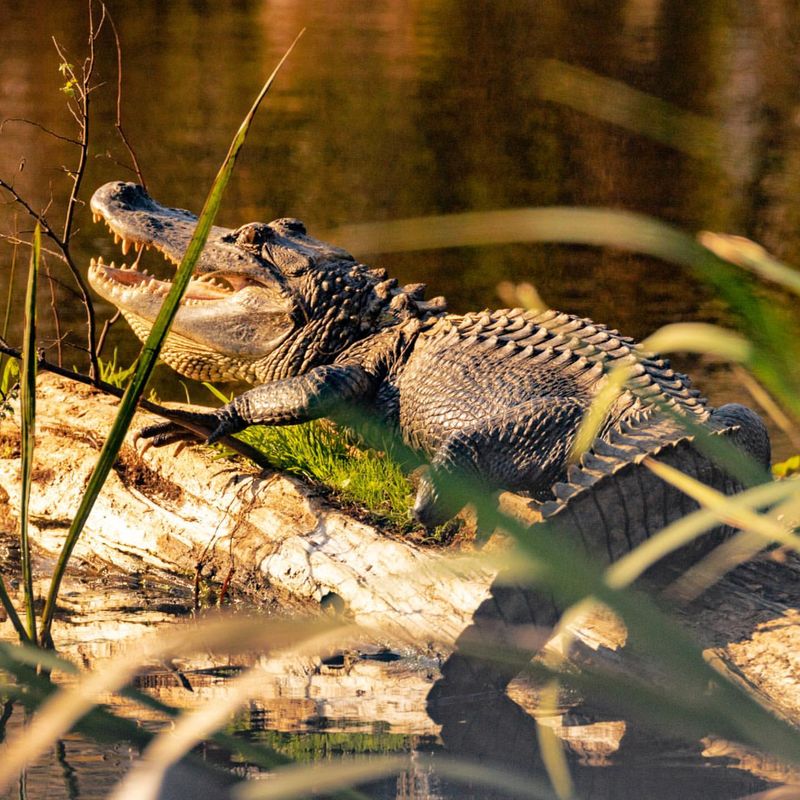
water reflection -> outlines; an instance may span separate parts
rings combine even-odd
[[[166,203],[196,209],[259,80],[297,30],[306,25],[309,32],[270,96],[269,109],[254,130],[223,208],[222,222],[229,225],[286,215],[304,217],[311,230],[330,229],[338,224],[464,210],[552,204],[607,205],[651,213],[691,229],[710,228],[746,234],[790,261],[800,262],[800,205],[798,188],[797,65],[788,46],[800,13],[793,3],[701,5],[676,2],[617,2],[599,7],[581,2],[429,3],[413,8],[388,0],[368,5],[307,0],[293,4],[257,3],[110,3],[124,46],[124,121],[153,193]],[[488,250],[387,257],[383,263],[402,280],[427,280],[458,309],[495,304],[494,287],[500,279],[532,279],[554,306],[590,315],[640,337],[662,322],[713,315],[708,299],[667,266],[617,253],[556,248],[511,247]],[[720,127],[724,143],[717,160],[692,158],[540,97],[536,81],[542,58],[551,58],[589,69],[708,117]],[[8,56],[0,67],[4,116],[33,119],[56,131],[69,133],[50,34],[58,36],[77,60],[86,32],[82,5],[37,3],[0,9]],[[40,209],[55,191],[52,215],[57,216],[63,185],[59,164],[75,162],[76,152],[32,127],[12,122],[3,127],[0,175],[12,179]],[[114,132],[114,91],[98,91],[93,98],[95,147],[86,180],[87,189],[118,177],[126,155]],[[83,217],[75,248],[82,261],[95,251],[111,257],[110,244]],[[115,83],[115,55],[108,43],[98,50],[98,81]],[[12,226],[12,207],[2,209],[4,230]]]
[[[800,142],[796,88],[800,70],[788,42],[800,27],[800,10],[791,2],[694,4],[647,0],[607,3],[510,0],[506,2],[355,3],[306,0],[290,4],[269,2],[137,4],[109,2],[124,46],[122,120],[153,194],[165,203],[196,210],[257,86],[301,26],[309,31],[276,85],[238,164],[219,222],[231,226],[288,215],[304,218],[313,234],[346,223],[459,211],[556,204],[602,205],[650,213],[691,230],[704,228],[747,234],[790,262],[800,263]],[[728,321],[724,310],[711,293],[668,264],[622,252],[575,247],[513,245],[441,252],[367,256],[404,282],[425,281],[457,311],[499,305],[494,289],[501,280],[532,281],[550,306],[590,317],[641,339],[663,323],[692,319]],[[50,35],[56,36],[77,64],[87,35],[83,5],[34,2],[0,7],[5,57],[0,65],[3,127],[0,136],[0,177],[13,183],[35,209],[46,208],[58,231],[69,186],[64,170],[78,164],[76,148],[18,120],[28,119],[66,136],[75,136]],[[543,59],[555,59],[660,98],[704,118],[720,132],[721,145],[704,158],[692,157],[550,99]],[[84,182],[86,194],[105,181],[126,177],[128,156],[115,130],[116,56],[108,29],[97,50],[96,89],[92,96],[92,149]],[[66,363],[83,364],[84,315],[64,270],[50,258],[56,284],[42,283],[42,305],[58,308]],[[96,255],[119,260],[117,249],[81,208],[72,250],[79,265]],[[690,365],[713,402],[751,401],[735,380]],[[0,230],[28,237],[32,223],[11,203],[0,205]],[[111,338],[123,364],[133,360],[139,344],[122,323]],[[0,298],[6,293],[14,250],[0,242]],[[40,325],[52,351],[57,334],[49,312],[41,314]],[[158,387],[168,397],[183,397],[167,372]],[[17,259],[15,291],[20,293],[24,247]],[[112,311],[98,301],[101,319]],[[12,313],[12,332],[22,321]]]

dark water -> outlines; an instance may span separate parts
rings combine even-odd
[[[218,221],[229,226],[283,216],[303,217],[312,233],[345,224],[462,211],[559,204],[603,206],[652,214],[692,232],[707,228],[755,238],[781,258],[800,264],[800,60],[800,6],[790,0],[683,2],[679,0],[537,0],[431,0],[427,2],[314,0],[215,3],[183,0],[168,3],[113,0],[109,4],[123,47],[122,120],[153,195],[163,202],[197,211],[226,148],[255,92],[300,27],[309,29],[276,83],[245,147]],[[517,245],[369,257],[403,281],[427,281],[433,294],[446,294],[454,310],[497,305],[496,286],[500,280],[531,281],[553,307],[592,317],[641,338],[668,321],[727,319],[719,300],[676,267],[615,250]],[[86,41],[86,4],[31,0],[0,4],[0,162],[0,177],[16,187],[60,231],[67,188],[64,171],[77,165],[77,149],[18,119],[32,120],[67,137],[75,136],[51,35],[63,45],[70,63],[81,65]],[[624,83],[708,119],[717,131],[716,143],[695,157],[549,99],[540,84],[543,59],[554,59]],[[107,25],[97,45],[89,158],[82,197],[106,180],[131,178],[129,158],[115,131],[116,55]],[[127,755],[82,747],[77,757],[70,742],[47,774],[48,796],[93,797],[122,767]],[[669,783],[684,774],[674,764],[654,766],[650,753],[626,774],[597,770],[581,784],[586,796],[689,796],[683,783],[670,795]],[[55,286],[64,364],[83,364],[82,308],[70,290]],[[77,216],[73,252],[80,265],[96,254],[118,258],[113,245],[82,209]],[[690,363],[703,389],[716,400],[748,400],[726,370],[712,364]],[[427,789],[412,789],[422,778],[407,775],[407,783],[389,782],[376,794],[389,797],[472,796],[427,776]],[[29,238],[31,222],[10,203],[0,206],[0,231]],[[7,296],[15,250],[0,242],[0,299]],[[125,362],[136,353],[132,336],[121,327],[113,340]],[[62,761],[102,763],[102,781],[89,770],[81,780]],[[19,279],[15,279],[10,339],[18,338]],[[46,337],[55,338],[45,285],[41,317]],[[745,783],[701,796],[734,797],[756,789]],[[69,279],[51,257],[54,278],[69,285]],[[649,785],[662,770],[669,777],[660,790]],[[17,276],[28,255],[24,248],[16,253]],[[592,795],[591,782],[609,787]],[[778,437],[778,454],[789,451]]]

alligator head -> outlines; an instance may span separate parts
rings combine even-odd
[[[400,288],[380,270],[370,270],[345,251],[308,236],[302,221],[282,218],[269,223],[248,223],[235,230],[213,227],[161,353],[162,359],[184,376],[202,380],[243,380],[256,383],[303,373],[317,364],[330,362],[348,345],[387,324],[394,324],[405,314],[422,315],[443,310],[443,304],[423,309],[421,284]],[[198,220],[190,211],[165,207],[154,201],[140,185],[115,181],[98,188],[90,202],[95,221],[104,220],[126,256],[132,247],[137,253],[133,264],[118,266],[92,258],[88,280],[99,294],[119,308],[139,338],[145,340],[172,282],[150,275],[140,264],[143,250],[153,248],[172,264],[179,265]]]

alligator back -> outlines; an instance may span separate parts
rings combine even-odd
[[[630,389],[624,392],[609,416],[608,426],[657,402],[702,423],[710,415],[704,401],[683,374],[674,372],[667,361],[645,353],[632,340],[586,319],[551,311],[537,313],[516,309],[444,317],[422,332],[393,382],[399,397],[399,425],[407,442],[433,458],[456,437],[471,436],[473,445],[481,448],[483,462],[476,471],[506,488],[536,492],[549,490],[554,480],[564,477],[565,464],[583,415],[607,380],[607,372],[618,363],[630,366]],[[527,459],[542,469],[527,469],[523,462]],[[492,465],[485,459],[497,453]],[[524,445],[529,440],[531,452]]]
[[[490,486],[528,492],[536,498],[555,498],[546,507],[547,516],[568,519],[592,552],[613,560],[694,506],[640,464],[647,455],[659,458],[728,494],[740,487],[719,468],[697,453],[682,418],[743,444],[747,453],[766,465],[769,457],[768,437],[761,421],[746,408],[731,405],[726,411],[710,409],[686,376],[672,370],[667,360],[649,354],[629,338],[585,319],[553,311],[533,312],[516,309],[443,317],[422,331],[394,379],[397,390],[400,428],[409,445],[429,453],[436,474],[457,477],[459,469]],[[567,466],[574,440],[587,409],[606,383],[609,370],[624,364],[630,376],[625,389],[610,411],[590,452],[568,472]],[[414,510],[420,519],[432,521],[437,487],[424,487]]]

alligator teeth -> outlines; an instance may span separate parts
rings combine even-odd
[[[121,248],[123,255],[127,255],[129,251],[131,245],[130,241],[123,237],[122,239]]]
[[[142,243],[137,241],[138,242],[134,242],[134,247],[136,252],[138,253],[142,251],[143,245]]]
[[[92,215],[93,223],[97,223],[101,221],[102,217],[99,213],[93,212]]]
[[[119,244],[121,240],[121,236],[117,233],[114,231],[112,231],[115,244]]]

